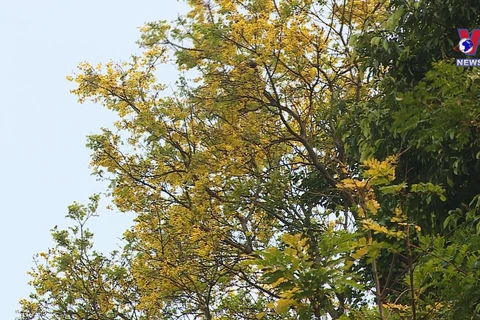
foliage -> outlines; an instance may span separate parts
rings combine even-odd
[[[78,86],[73,91],[80,101],[93,100],[121,116],[113,128],[88,137],[94,175],[110,181],[109,193],[117,210],[137,213],[133,226],[124,233],[124,251],[107,257],[92,250],[92,235],[85,227],[86,220],[95,213],[98,197],[87,207],[75,203],[69,209],[69,217],[79,225],[68,230],[52,230],[56,247],[43,255],[31,274],[35,293],[22,302],[21,319],[329,319],[475,319],[479,317],[480,191],[478,186],[480,147],[479,71],[454,67],[447,51],[452,38],[441,38],[453,28],[452,14],[465,14],[456,18],[475,24],[477,4],[461,10],[449,6],[457,1],[344,1],[278,0],[212,1],[189,0],[191,11],[170,25],[163,20],[144,25],[139,43],[144,52],[126,62],[93,65],[80,63],[79,73],[68,78]],[[156,81],[157,73],[173,58],[181,75],[173,93],[165,94],[167,86]],[[426,23],[432,20],[446,20],[446,24]]]
[[[35,289],[36,293],[32,293],[29,298],[21,301],[22,309],[20,313],[22,319],[108,319],[143,319],[137,308],[140,296],[138,290],[137,283],[130,271],[131,261],[127,251],[121,254],[115,250],[109,257],[93,250],[93,235],[85,226],[87,220],[96,215],[99,195],[91,196],[91,203],[87,206],[75,203],[69,206],[67,217],[75,222],[75,226],[71,227],[67,230],[60,230],[56,227],[52,229],[52,236],[55,243],[55,247],[37,255],[35,259],[35,267],[29,273],[33,278],[30,284]]]

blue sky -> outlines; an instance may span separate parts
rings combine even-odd
[[[138,27],[146,22],[156,20],[171,20],[188,9],[184,3],[173,0],[103,1],[18,0],[0,2],[0,64],[2,68],[0,80],[0,162],[2,177],[0,187],[2,230],[0,234],[1,257],[0,270],[0,319],[14,319],[20,297],[27,297],[31,290],[27,283],[30,277],[25,273],[33,266],[32,257],[37,252],[45,251],[52,245],[50,230],[54,225],[65,228],[68,224],[64,217],[68,207],[74,200],[85,204],[91,194],[105,190],[106,185],[96,181],[90,174],[89,163],[90,151],[85,147],[86,135],[99,132],[100,126],[109,127],[115,119],[115,115],[101,106],[89,103],[82,105],[78,104],[75,97],[68,92],[74,87],[64,79],[72,73],[79,62],[86,61],[93,63],[128,59],[131,53],[139,52],[135,42],[139,36]],[[101,209],[99,218],[91,220],[90,227],[95,234],[97,249],[106,252],[115,248],[123,231],[131,224],[133,216]],[[161,82],[173,83],[176,77],[174,69],[168,68],[162,74]]]

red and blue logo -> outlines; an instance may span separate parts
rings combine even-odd
[[[458,44],[454,48],[455,51],[458,51],[471,56],[475,55],[480,41],[480,29],[473,29],[471,33],[466,29],[457,29],[459,34],[460,40]]]

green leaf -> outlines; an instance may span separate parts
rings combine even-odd
[[[379,46],[380,43],[382,39],[381,37],[375,36],[377,37],[373,37],[370,42],[371,45],[375,46]]]
[[[382,45],[385,51],[389,51],[389,44],[387,40],[383,40],[382,43]]]

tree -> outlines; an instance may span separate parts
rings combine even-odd
[[[86,221],[95,216],[98,205],[99,195],[90,197],[91,203],[86,206],[75,203],[69,206],[67,217],[75,222],[75,226],[71,227],[67,230],[59,230],[56,226],[52,231],[55,247],[37,255],[35,261],[35,266],[30,273],[33,279],[30,284],[37,291],[31,294],[29,298],[21,300],[22,308],[20,312],[20,319],[69,319],[73,320],[86,319],[143,319],[138,308],[140,295],[136,281],[131,272],[131,258],[126,251],[121,254],[116,251],[107,256],[93,250],[93,235],[86,227]]]
[[[134,226],[124,234],[124,253],[109,261],[102,255],[85,251],[91,244],[91,233],[81,233],[81,242],[72,241],[64,231],[52,233],[65,251],[53,251],[46,261],[60,261],[69,255],[71,268],[88,277],[90,269],[107,284],[84,283],[84,288],[73,285],[78,282],[57,272],[59,264],[38,265],[32,276],[36,293],[23,302],[22,319],[42,319],[62,314],[74,319],[88,316],[100,319],[120,319],[134,315],[141,319],[307,319],[468,318],[477,315],[479,302],[471,298],[478,286],[478,233],[478,188],[468,175],[478,173],[478,73],[473,70],[464,72],[445,61],[427,71],[401,77],[411,60],[401,60],[398,66],[390,63],[398,52],[389,48],[393,38],[378,39],[389,32],[407,52],[412,45],[404,34],[415,27],[409,17],[440,6],[424,0],[415,5],[383,2],[287,0],[209,1],[190,0],[191,12],[172,25],[162,21],[145,24],[139,44],[145,52],[127,62],[100,65],[80,64],[78,74],[69,78],[76,83],[79,101],[93,100],[118,113],[121,120],[115,123],[116,131],[105,129],[89,138],[94,174],[110,181],[109,191],[117,210],[137,213]],[[172,53],[181,75],[175,91],[165,97],[166,86],[157,82],[155,75]],[[122,266],[122,289],[109,287],[108,282],[116,279],[110,270]],[[62,297],[101,290],[104,285],[106,294],[65,301]],[[460,286],[449,292],[447,283],[454,278]],[[465,247],[459,241],[465,236],[474,244]],[[82,230],[84,214],[76,218]],[[455,139],[447,150],[442,142]],[[444,270],[449,278],[442,278],[439,270]],[[52,286],[55,281],[70,285]],[[77,310],[74,316],[63,310]],[[52,278],[43,275],[54,270]],[[469,289],[460,295],[462,285]]]
[[[429,269],[430,264],[438,258],[430,255],[434,242],[444,249],[448,247],[452,250],[465,245],[465,241],[451,234],[468,234],[469,243],[476,243],[476,234],[471,227],[473,216],[478,216],[475,200],[480,192],[477,184],[479,148],[477,71],[454,67],[452,59],[459,56],[453,49],[454,41],[458,41],[456,31],[458,18],[463,22],[462,26],[473,28],[478,24],[477,17],[478,5],[465,6],[456,2],[420,1],[416,2],[394,1],[391,5],[392,14],[386,23],[358,36],[357,49],[363,62],[381,79],[375,97],[366,103],[356,104],[346,121],[345,136],[348,142],[347,153],[360,154],[363,159],[373,157],[381,159],[392,153],[401,153],[396,171],[406,184],[431,184],[441,186],[445,193],[443,197],[434,197],[431,193],[415,194],[408,188],[403,191],[402,206],[410,221],[419,226],[430,241],[418,254],[415,270]],[[475,299],[459,302],[459,287],[439,283],[437,280],[430,282],[423,279],[425,285],[435,288],[445,286],[444,296],[431,300],[448,307],[442,318],[470,318],[478,316],[478,311],[473,311],[478,303]],[[404,257],[404,266],[398,263],[400,256],[391,254],[379,259],[381,277],[387,282],[402,275],[408,263]],[[462,258],[458,257],[455,263],[445,256],[441,270],[448,264],[458,272],[462,267]],[[475,244],[465,249],[473,260],[478,259]],[[467,272],[460,272],[468,282],[475,278],[476,270]],[[455,225],[456,229],[446,229],[452,220],[458,218],[461,223]],[[392,273],[391,261],[396,261],[400,268]],[[395,291],[391,297],[396,300],[401,289],[389,288]],[[418,250],[420,238],[411,243]],[[427,316],[435,317],[432,306]],[[430,273],[424,273],[422,277],[430,277]],[[454,283],[462,283],[448,276]],[[356,128],[353,135],[351,129],[355,124]],[[441,241],[431,234],[440,235]]]

